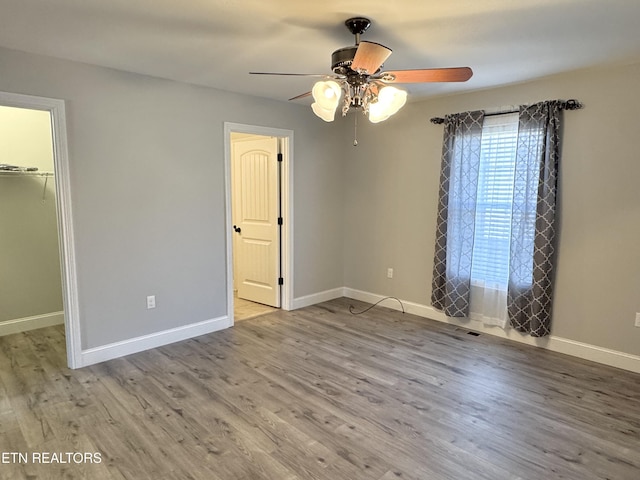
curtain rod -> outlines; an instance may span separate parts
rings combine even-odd
[[[583,108],[583,104],[577,100],[574,99],[570,99],[565,101],[559,101],[561,105],[561,109],[566,110],[575,110]],[[485,114],[485,116],[493,116],[514,113],[520,112],[517,108],[515,110],[511,110]],[[442,124],[445,122],[445,118],[439,117],[434,117],[430,119],[430,123],[437,124]]]

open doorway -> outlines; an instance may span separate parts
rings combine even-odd
[[[233,322],[270,312],[277,308],[290,309],[292,293],[292,274],[290,257],[292,228],[290,211],[291,199],[290,191],[292,131],[235,124],[225,124],[227,224],[227,257],[229,317]]]
[[[64,321],[56,207],[55,173],[51,118],[49,112],[33,109],[12,107],[0,105],[0,226],[0,257],[2,265],[0,269],[0,335],[7,335],[60,324]]]
[[[3,261],[2,292],[0,310],[5,313],[0,319],[0,333],[9,334],[64,323],[64,329],[67,363],[71,369],[81,366],[81,344],[80,339],[70,197],[70,189],[64,101],[55,99],[0,92],[0,107],[3,117],[0,128],[5,144],[1,145],[0,172],[2,183],[3,207],[0,215],[4,215],[9,228],[3,228],[2,244],[14,244],[15,252],[4,247],[2,255],[11,255],[11,262]]]

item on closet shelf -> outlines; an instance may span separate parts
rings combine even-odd
[[[25,167],[6,164],[0,164],[0,171],[19,172],[33,172],[38,171],[38,167]]]

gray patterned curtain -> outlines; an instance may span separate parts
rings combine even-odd
[[[437,223],[431,302],[433,306],[451,317],[462,317],[468,315],[471,272],[479,162],[484,111],[475,111],[445,116],[444,136]]]
[[[561,110],[565,107],[564,102],[548,101],[520,108],[512,220],[512,228],[507,307],[510,323],[517,330],[538,338],[550,334],[554,254],[557,172],[560,155],[559,136]]]

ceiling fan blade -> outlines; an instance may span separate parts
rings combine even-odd
[[[379,69],[384,62],[391,54],[392,50],[380,44],[366,41],[361,41],[356,51],[351,67],[352,70],[372,75]]]
[[[312,92],[310,91],[304,93],[288,99],[290,101],[291,101],[307,97],[312,95]]]
[[[472,68],[467,67],[459,67],[455,68],[420,69],[410,70],[405,70],[389,71],[383,72],[378,75],[380,80],[386,83],[412,83],[435,82],[463,82],[469,80],[473,74]]]
[[[326,77],[330,75],[322,74],[315,74],[293,73],[288,73],[268,72],[249,72],[249,74],[256,75],[268,75],[289,76],[297,76],[318,77]]]

